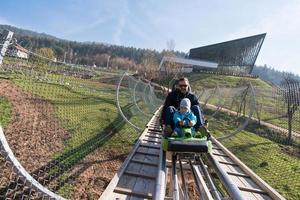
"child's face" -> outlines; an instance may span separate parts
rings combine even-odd
[[[189,110],[185,107],[180,107],[180,113],[183,114],[187,113],[188,111]]]

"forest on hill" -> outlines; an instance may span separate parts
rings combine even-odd
[[[22,46],[34,52],[43,47],[51,48],[54,52],[57,59],[58,60],[76,64],[89,65],[106,66],[106,64],[108,57],[112,63],[117,60],[123,59],[124,62],[130,62],[130,64],[140,64],[143,62],[143,58],[150,55],[154,58],[156,62],[159,62],[164,54],[169,51],[165,50],[160,52],[152,49],[146,49],[116,45],[97,42],[79,42],[60,39],[56,37],[43,33],[39,33],[32,31],[18,28],[13,26],[7,25],[0,25],[0,31],[1,33],[4,29],[13,31],[18,42]],[[187,54],[178,51],[173,52],[176,56],[183,57]]]
[[[266,81],[270,82],[277,85],[280,85],[283,80],[288,77],[293,79],[296,80],[300,81],[300,76],[296,74],[286,72],[277,70],[272,67],[265,65],[263,66],[255,66],[253,69],[252,73],[253,75],[257,75],[262,79]]]
[[[149,71],[145,68],[151,68],[158,65],[163,56],[172,54],[181,57],[186,57],[187,53],[176,51],[164,50],[160,52],[153,49],[146,49],[101,43],[102,42],[80,42],[65,40],[43,33],[39,33],[32,31],[23,29],[8,25],[0,25],[0,34],[4,29],[14,31],[18,44],[34,52],[38,52],[42,48],[49,48],[53,50],[55,58],[59,61],[64,61],[67,63],[86,65],[94,65],[101,67],[105,67],[109,61],[110,66],[113,67],[121,66],[123,68],[128,68],[129,65],[136,69],[141,69],[145,67],[144,71]],[[283,81],[285,77],[290,77],[297,80],[300,80],[300,76],[295,74],[279,71],[269,66],[265,65],[263,66],[255,66],[252,72],[253,75],[257,75],[262,79],[272,83],[278,85]],[[168,49],[168,45],[166,45],[166,49]]]

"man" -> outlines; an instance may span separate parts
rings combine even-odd
[[[180,78],[177,85],[176,89],[168,94],[164,104],[161,116],[160,121],[162,125],[165,125],[164,134],[168,138],[172,133],[175,127],[173,120],[173,116],[179,107],[180,103],[183,98],[187,98],[190,100],[191,104],[191,111],[193,112],[197,119],[197,121],[194,127],[196,131],[196,136],[200,134],[200,135],[205,134],[209,137],[209,133],[205,126],[205,123],[201,108],[197,98],[194,94],[190,92],[190,87],[189,82],[187,78]]]

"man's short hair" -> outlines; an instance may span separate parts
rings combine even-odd
[[[181,78],[180,79],[179,77],[178,82],[182,81],[186,81],[189,85],[189,81],[188,78],[184,77]]]

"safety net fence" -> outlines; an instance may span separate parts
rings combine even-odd
[[[191,85],[198,97],[209,123],[209,129],[212,135],[220,141],[245,164],[249,167],[263,179],[279,192],[287,199],[300,199],[300,158],[299,111],[298,107],[300,100],[299,82],[293,81],[286,82],[279,86],[269,85],[257,79],[250,79],[232,78],[237,80],[236,85],[228,86],[228,83],[224,83],[220,82],[209,87],[200,87],[199,80],[192,81]]]
[[[155,89],[150,83],[119,70],[105,69],[97,69],[90,67],[64,65],[51,62],[39,62],[10,58],[6,58],[0,69],[0,119],[2,128],[1,132],[0,159],[0,199],[64,199],[97,199],[105,188],[124,160],[154,112],[163,103],[155,94]]]

